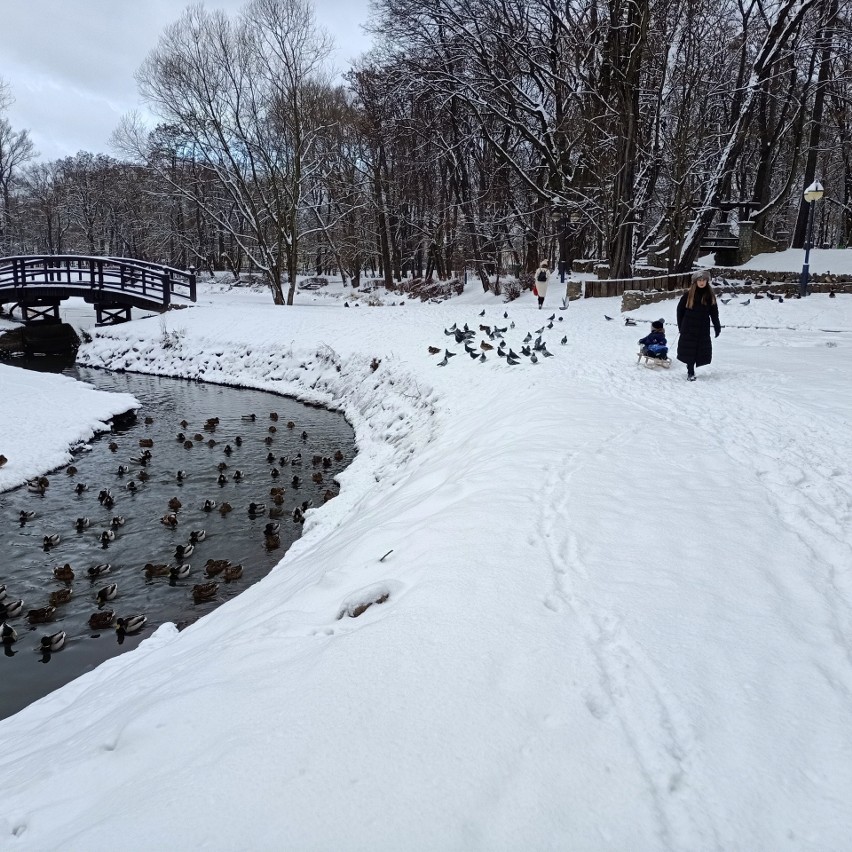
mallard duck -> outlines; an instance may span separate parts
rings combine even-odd
[[[114,507],[115,503],[114,497],[111,494],[105,498],[102,505],[107,509],[110,510]]]
[[[140,470],[138,474],[138,479],[143,482],[147,482],[150,478],[150,474],[144,470]]]
[[[133,480],[129,480],[126,486],[126,490],[132,493],[137,491],[137,483]]]
[[[207,442],[207,446],[210,448],[216,447],[217,443],[214,439],[210,438]]]
[[[266,507],[264,503],[250,502],[248,506],[248,512],[249,516],[253,516],[262,515],[266,513]]]
[[[180,562],[184,561],[187,557],[191,556],[194,551],[194,545],[190,543],[186,545],[179,545],[176,547],[174,556],[177,561]]]
[[[178,524],[178,519],[175,513],[168,513],[161,518],[161,523],[169,528],[176,528]]]
[[[160,564],[146,563],[143,569],[146,576],[149,579],[154,577],[165,576],[170,573],[171,567],[167,564]]]
[[[314,466],[318,466],[321,464],[322,460],[322,456],[318,454],[316,454],[312,456],[312,465]]]
[[[271,412],[269,416],[270,420],[276,421],[280,418],[278,418],[278,414],[275,412]]]
[[[67,634],[63,631],[59,631],[55,633],[42,636],[40,644],[39,650],[43,652],[55,652],[61,650],[65,643]]]
[[[28,611],[27,616],[28,621],[32,624],[45,623],[51,620],[55,613],[55,607],[51,606],[46,606]]]
[[[280,536],[277,534],[265,534],[264,539],[264,545],[267,550],[272,550],[280,548]]]
[[[277,432],[277,427],[273,425],[272,425],[268,427],[268,433],[273,434]]]
[[[7,588],[6,584],[0,584],[0,602],[4,601],[8,597]]]
[[[302,512],[303,512],[307,511],[309,507],[312,503],[312,500],[304,500],[301,504],[301,508]]]
[[[7,599],[0,603],[0,618],[6,619],[17,617],[23,611],[24,599],[11,600]]]
[[[115,620],[115,612],[112,610],[105,610],[101,612],[96,612],[91,615],[88,621],[89,627],[93,629],[106,629],[112,626]]]
[[[281,456],[278,462],[281,467],[285,466],[289,464],[290,464],[290,460],[288,456]]]
[[[186,419],[182,419],[179,423],[179,425],[182,429],[186,429],[188,426],[188,422]]]
[[[179,510],[182,506],[182,502],[176,497],[172,497],[168,503],[168,508],[174,511]]]
[[[114,442],[110,442],[108,445],[109,450],[114,453],[118,451],[118,444]]]
[[[4,621],[0,630],[0,640],[5,645],[12,645],[17,639],[17,633],[15,629]]]
[[[228,479],[224,473],[220,473],[217,478],[217,484],[221,487],[227,484]]]
[[[226,444],[226,445],[223,450],[224,453],[229,456],[232,454],[233,450],[230,444]]]
[[[62,582],[68,583],[74,581],[75,574],[70,564],[67,563],[63,565],[54,567],[53,572],[54,577]]]
[[[337,449],[334,454],[334,460],[339,462],[339,461],[343,460],[344,456],[344,455],[340,449]]]
[[[277,467],[273,467],[270,472],[271,477],[273,478],[277,478],[280,476],[280,472],[278,468]]]
[[[126,521],[124,516],[113,516],[110,522],[111,529],[117,529],[125,525]]]
[[[264,528],[264,535],[270,535],[277,534],[280,530],[280,526],[281,526],[279,522],[267,522]]]
[[[304,517],[302,512],[300,508],[296,507],[293,512],[293,521],[296,523],[304,523]]]
[[[192,593],[195,603],[211,600],[216,595],[219,587],[217,582],[210,582],[193,586]]]
[[[254,413],[247,415],[242,415],[241,420],[249,422],[254,422],[256,419],[256,415]]]
[[[98,501],[102,504],[108,499],[112,498],[112,492],[108,489],[102,489],[99,493],[98,497]]]
[[[84,483],[76,483],[74,490],[75,494],[79,496],[84,493],[88,490],[88,485]]]
[[[189,440],[185,440],[183,445],[185,449],[190,449],[194,447],[193,442]]]
[[[284,516],[285,512],[280,506],[276,506],[269,509],[268,514],[269,519],[275,519],[280,518]],[[275,501],[277,502],[278,498],[276,496]]]
[[[319,484],[323,483],[323,475],[319,470],[313,473],[311,478],[314,483]]]
[[[189,537],[190,544],[194,545],[199,543],[205,540],[206,536],[206,531],[203,529],[199,530],[195,530],[190,532]]]
[[[142,448],[149,448],[153,447],[154,443],[152,438],[143,438],[139,440],[138,445]]]
[[[70,476],[71,476],[75,475],[78,471],[77,467],[73,465],[69,465],[66,469],[66,473]]]
[[[285,489],[280,486],[272,486],[270,489],[270,496],[274,497],[277,496],[283,496]]]
[[[169,570],[170,577],[174,580],[181,579],[185,579],[191,572],[191,563],[184,563],[176,566],[171,566]]]
[[[43,486],[36,482],[27,482],[27,488],[30,493],[40,494],[38,495],[44,496],[46,490],[45,486]]]
[[[129,472],[130,468],[126,465],[120,464],[117,469],[117,476],[122,477]]]
[[[266,458],[267,463],[270,464],[274,463],[276,458],[274,454],[270,451],[267,455]]]
[[[87,569],[87,574],[90,579],[95,579],[111,572],[111,563],[101,563]]]
[[[193,440],[200,443],[204,441],[204,439],[203,434],[199,433],[195,433],[193,436]]]
[[[117,594],[117,584],[113,583],[99,589],[96,593],[96,599],[100,605],[107,601],[113,600]]]
[[[227,469],[228,467],[227,463],[223,462],[219,462],[217,466],[217,469],[220,473]]]
[[[325,469],[329,469],[332,465],[332,459],[329,457],[323,457],[322,463],[322,467]]]
[[[304,441],[306,441],[308,437],[308,434],[304,429],[301,434],[301,439]]]
[[[183,482],[187,478],[188,474],[186,471],[181,469],[176,472],[176,480],[179,482]]]
[[[90,519],[87,517],[80,517],[76,519],[75,526],[76,532],[81,532],[87,529],[90,525]]]
[[[22,525],[35,518],[36,514],[35,511],[31,511],[21,510],[19,514],[19,520]]]
[[[116,533],[112,529],[108,529],[103,531],[100,536],[100,540],[101,544],[105,546],[116,539]]]
[[[52,534],[43,536],[43,546],[44,550],[48,550],[58,545],[61,541],[61,537],[59,533]]]
[[[186,441],[186,435],[182,432],[181,432],[177,434],[176,439],[178,442],[182,443]]]
[[[210,500],[205,500],[202,508],[204,512],[209,512],[216,508],[216,501]]]
[[[150,425],[154,423],[154,418],[150,416],[146,416],[144,419],[144,423],[147,425]]]
[[[294,475],[291,481],[291,486],[294,488],[299,488],[300,486],[301,481],[299,477],[300,476]]]
[[[241,446],[243,442],[243,440],[241,436],[237,436],[234,440],[234,442],[237,446]]]
[[[227,568],[231,566],[230,560],[222,559],[220,560],[208,559],[205,565],[205,575],[209,577],[213,577],[221,573]]]
[[[271,446],[273,442],[273,438],[270,436],[268,436],[264,438],[264,442],[266,446]]]
[[[123,617],[116,619],[115,628],[119,633],[129,634],[137,632],[143,628],[147,620],[146,616],[141,614]]]
[[[229,566],[224,569],[223,576],[225,582],[231,582],[240,579],[243,573],[243,568],[242,564]]]
[[[295,428],[295,424],[292,420],[287,422],[287,428],[289,429],[293,429]]]
[[[233,477],[234,481],[241,481],[244,477],[242,470],[238,469],[236,469],[233,474]]]
[[[327,503],[327,502],[332,499],[337,495],[331,490],[329,489],[324,492],[323,498],[323,503]]]
[[[220,505],[219,510],[220,514],[223,516],[228,513],[232,511],[233,507],[229,502],[225,501]]]
[[[50,606],[56,607],[67,603],[71,599],[73,592],[71,588],[64,588],[51,593],[49,597],[49,602]]]
[[[290,462],[291,466],[301,466],[302,462],[302,456],[301,452],[300,452],[293,456]]]
[[[8,462],[8,458],[4,455],[0,453],[0,468],[1,468]]]

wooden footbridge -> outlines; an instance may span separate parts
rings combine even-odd
[[[135,259],[76,255],[50,255],[45,256],[20,256],[0,258],[0,306],[12,304],[10,312],[17,307],[25,324],[60,322],[59,304],[66,299],[78,296],[94,306],[98,325],[114,324],[131,319],[131,307],[162,313],[174,305],[196,302],[196,276],[194,266],[187,271]]]

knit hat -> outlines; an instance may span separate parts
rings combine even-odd
[[[702,279],[708,282],[710,281],[710,274],[705,270],[697,270],[692,273],[691,280],[693,283],[700,279]]]
[[[651,325],[653,329],[657,329],[662,330],[664,326],[664,319],[660,319],[651,323]]]

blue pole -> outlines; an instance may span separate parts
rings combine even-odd
[[[809,275],[809,256],[812,240],[814,209],[815,201],[809,201],[808,223],[807,234],[805,246],[805,258],[799,284],[799,294],[800,298],[807,296],[809,291],[808,287]]]

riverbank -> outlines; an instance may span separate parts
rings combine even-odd
[[[278,309],[241,299],[181,312],[165,331],[155,320],[102,330],[79,352],[82,363],[275,390],[342,409],[356,430],[359,455],[341,476],[341,496],[308,515],[304,534],[270,576],[180,634],[166,625],[134,652],[110,662],[0,724],[7,746],[0,759],[5,794],[0,833],[9,849],[112,848],[118,835],[138,838],[137,847],[408,849],[643,849],[782,848],[796,838],[804,849],[841,849],[852,832],[852,818],[841,804],[852,795],[852,711],[844,697],[852,692],[850,540],[852,409],[847,387],[852,363],[852,300],[815,295],[800,303],[731,305],[715,350],[714,364],[688,385],[680,368],[656,372],[635,366],[636,340],[659,315],[672,327],[674,302],[639,310],[639,328],[625,328],[615,300],[582,300],[564,311],[535,310],[531,297],[506,305],[488,295],[467,293],[441,305],[346,308],[339,302]],[[474,339],[482,364],[443,331],[465,325],[499,327],[515,352],[540,330],[553,357],[512,367]],[[438,368],[446,347],[457,353]]]

